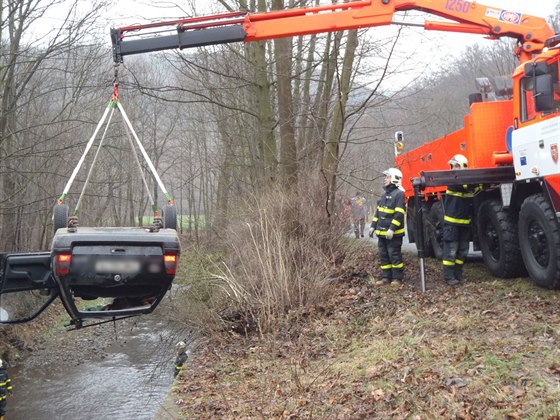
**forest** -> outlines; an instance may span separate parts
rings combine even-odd
[[[3,252],[48,250],[53,233],[52,211],[118,85],[119,99],[177,207],[180,235],[197,256],[210,254],[208,245],[228,261],[200,277],[225,282],[228,296],[254,319],[268,318],[317,298],[330,274],[330,263],[340,258],[346,224],[340,217],[342,202],[360,189],[373,204],[381,191],[381,172],[392,165],[394,131],[404,131],[407,149],[459,128],[468,109],[468,95],[476,90],[474,79],[487,76],[491,81],[510,75],[517,64],[510,39],[468,45],[454,56],[444,40],[447,34],[423,35],[422,29],[400,26],[325,33],[249,43],[237,43],[126,57],[123,64],[114,65],[107,30],[107,1],[90,2],[87,8],[79,1],[19,0],[2,3],[0,149],[0,218]],[[150,197],[160,209],[167,202],[144,162],[133,159],[126,126],[118,112],[103,130],[103,144],[87,155],[64,201],[72,208],[80,199],[79,222],[80,226],[138,226],[153,216]],[[314,1],[218,1],[212,6],[187,3],[185,12],[190,16],[241,10],[260,12],[319,4]],[[45,16],[65,5],[54,25],[45,24]],[[414,21],[424,15],[408,11],[398,18]],[[557,23],[560,6],[549,20]]]

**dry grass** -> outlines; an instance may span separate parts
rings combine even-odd
[[[298,190],[288,193],[279,188],[274,188],[257,197],[250,197],[231,219],[224,242],[228,245],[219,256],[208,257],[208,249],[184,248],[176,283],[185,285],[186,290],[178,302],[177,317],[208,332],[228,330],[248,334],[256,329],[261,335],[273,330],[278,321],[291,311],[319,302],[330,289],[334,261],[344,258],[349,243],[341,240],[343,229],[342,221],[333,219],[329,223],[322,216],[322,204],[318,186],[308,180],[300,185]],[[188,302],[188,306],[181,306],[181,302]]]
[[[277,323],[277,330],[261,339],[250,336],[232,335],[203,348],[177,386],[184,418],[397,418],[428,419],[442,418],[471,419],[558,419],[560,415],[560,315],[558,311],[559,293],[538,289],[528,279],[501,280],[490,277],[480,263],[467,264],[468,283],[456,288],[450,288],[441,283],[439,262],[427,261],[428,292],[421,293],[416,260],[410,255],[405,258],[407,265],[406,284],[400,289],[372,285],[372,265],[377,253],[366,244],[355,248],[354,259],[339,267],[339,279],[331,285],[330,294],[322,300],[287,313]]]

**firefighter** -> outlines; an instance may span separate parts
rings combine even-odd
[[[473,197],[480,190],[480,186],[464,185],[449,185],[442,201],[444,212],[443,237],[443,273],[444,281],[449,285],[454,285],[458,284],[464,280],[463,273],[463,267],[469,249],[471,222],[473,214]],[[468,161],[466,157],[458,153],[450,159],[448,163],[452,170],[465,170],[468,166]]]
[[[12,389],[11,380],[7,371],[4,361],[0,359],[0,420],[3,420],[6,412],[6,402],[7,394],[10,393]]]
[[[404,272],[404,265],[401,252],[404,233],[405,207],[405,198],[402,189],[402,173],[399,169],[393,168],[384,171],[384,188],[385,192],[379,201],[377,207],[375,214],[372,220],[369,236],[373,237],[374,232],[378,239],[379,254],[381,266],[382,278],[377,284],[391,284],[398,286],[402,284]]]
[[[180,372],[183,368],[183,366],[186,361],[188,357],[186,352],[187,348],[186,343],[183,341],[179,341],[176,346],[177,352],[177,356],[175,362],[175,367],[174,376],[176,377]]]

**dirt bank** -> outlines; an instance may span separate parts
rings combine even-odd
[[[327,302],[292,313],[279,322],[277,332],[260,341],[254,336],[228,335],[202,348],[177,383],[173,397],[182,412],[180,418],[412,418],[416,419],[449,418],[471,419],[482,418],[540,418],[557,419],[560,415],[560,368],[558,362],[560,334],[559,292],[539,289],[527,279],[500,280],[490,277],[481,263],[467,264],[467,283],[452,288],[442,283],[440,262],[427,261],[428,293],[420,292],[418,265],[413,254],[406,256],[406,281],[403,287],[375,286],[371,276],[375,250],[366,247],[340,268],[339,279],[332,287],[332,295]]]

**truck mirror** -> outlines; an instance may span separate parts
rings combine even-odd
[[[473,104],[474,103],[478,103],[483,102],[483,98],[481,93],[471,93],[473,94],[469,94],[469,106]]]
[[[554,103],[553,98],[553,79],[552,75],[548,74],[543,74],[535,78],[535,105],[536,111],[541,112],[551,111],[553,107]]]
[[[531,62],[526,64],[525,63],[524,72],[524,76],[527,77],[532,77],[544,75],[549,73],[549,67],[547,63],[545,62]]]

